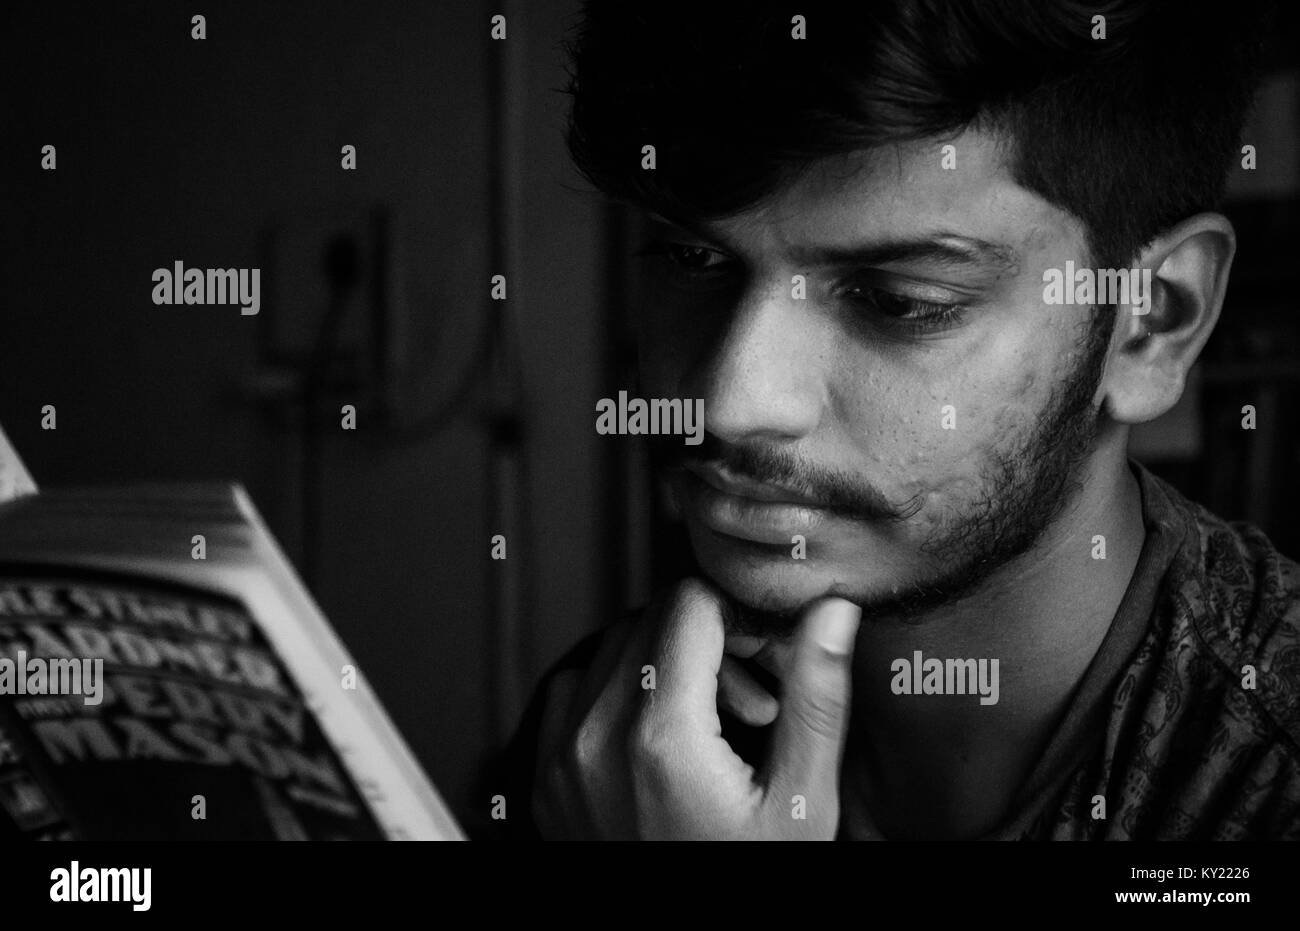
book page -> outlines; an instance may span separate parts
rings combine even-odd
[[[19,496],[35,493],[36,489],[35,482],[0,425],[0,503]]]

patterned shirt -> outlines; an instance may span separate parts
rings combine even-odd
[[[1249,524],[1225,522],[1139,466],[1134,466],[1140,482],[1147,537],[1127,593],[1056,734],[1012,805],[1015,813],[993,836],[1023,839],[1205,840],[1300,839],[1300,565],[1278,553],[1263,533]],[[1105,799],[1105,818],[1092,817],[1098,796]]]

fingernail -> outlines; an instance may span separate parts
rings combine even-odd
[[[839,598],[829,599],[818,606],[813,620],[814,626],[813,634],[815,642],[823,649],[833,654],[842,655],[850,653],[853,647],[860,616],[860,607],[850,602]]]

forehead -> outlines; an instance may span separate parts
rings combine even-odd
[[[953,138],[910,142],[818,160],[761,206],[710,225],[726,239],[753,248],[801,253],[822,246],[933,238],[947,235],[981,240],[1002,246],[1019,259],[1056,246],[1079,256],[1086,240],[1080,221],[1014,181],[1006,148],[992,132],[972,128]]]

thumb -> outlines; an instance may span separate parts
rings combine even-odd
[[[780,795],[775,801],[783,806],[790,804],[790,795],[804,795],[810,813],[837,813],[839,771],[849,715],[851,684],[851,658],[861,611],[856,605],[839,598],[828,598],[815,603],[807,612],[796,635],[792,663],[783,682],[780,712],[776,722],[768,778],[769,791]]]

